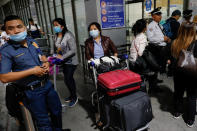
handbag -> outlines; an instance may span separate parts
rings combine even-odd
[[[160,67],[155,58],[153,54],[147,49],[145,49],[142,56],[150,68],[151,70],[155,71],[159,71],[160,69]]]
[[[195,44],[196,43],[192,44],[192,46],[191,50],[187,50],[189,49],[185,50],[183,48],[180,52],[179,56],[177,60],[177,67],[186,73],[193,74],[197,74],[197,60],[194,56],[193,53],[195,45]]]
[[[103,73],[118,69],[122,68],[120,67],[122,66],[118,63],[117,62],[113,57],[109,56],[102,56],[104,57],[100,57],[100,63],[97,68],[97,72],[99,73]],[[106,58],[112,62],[107,61],[109,62],[105,61],[106,59]]]
[[[137,52],[137,58],[135,62],[134,63],[134,68],[138,70],[146,70],[147,66],[147,64],[143,57],[139,55],[138,50],[136,46],[135,41],[134,42],[134,46]]]
[[[103,73],[111,71],[112,66],[111,63],[106,62],[101,59],[104,57],[100,57],[100,63],[98,67],[97,68],[97,72],[99,73]]]

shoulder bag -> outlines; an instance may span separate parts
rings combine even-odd
[[[188,49],[186,50],[182,49],[177,60],[177,67],[186,73],[192,74],[196,74],[197,76],[197,60],[194,56],[193,53],[195,45],[195,44],[196,43],[192,44],[192,47],[189,51]]]
[[[134,42],[134,46],[136,50],[137,54],[137,58],[134,64],[134,68],[145,70],[147,67],[146,61],[145,61],[143,57],[139,55],[138,50],[136,46],[135,41]]]
[[[160,69],[160,67],[155,58],[153,54],[147,49],[145,49],[142,56],[143,57],[150,68],[151,70],[155,71],[159,71]]]

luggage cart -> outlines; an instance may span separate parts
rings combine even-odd
[[[94,101],[94,96],[97,94],[98,90],[97,77],[99,74],[97,71],[96,66],[94,62],[90,62],[90,66],[92,67],[93,79],[94,85],[96,90],[92,93],[91,98],[92,96],[92,105],[95,106]],[[125,58],[125,62],[126,66],[125,64],[126,67],[122,67],[122,69],[129,69],[128,55],[124,55],[122,56],[124,60]]]
[[[101,113],[100,109],[99,98],[100,100],[98,93],[98,87],[97,78],[99,74],[97,71],[96,66],[97,65],[93,62],[90,62],[89,64],[92,69],[93,77],[93,82],[95,87],[95,91],[91,94],[91,102],[93,107],[96,107],[98,112],[96,113],[95,114],[95,119],[96,117],[95,123],[96,121],[97,125],[99,125],[100,117],[101,119],[100,113],[101,115],[100,111]],[[127,67],[122,67],[122,69],[129,69],[128,55],[123,55],[120,57],[126,60],[122,60],[125,62],[125,65],[123,65]],[[105,129],[106,128],[108,127],[103,127],[104,131]]]
[[[97,70],[96,66],[94,62],[91,62],[90,65],[92,67],[93,79],[94,84],[95,88],[95,90],[91,95],[91,101],[93,106],[96,107],[97,111],[97,113],[95,113],[95,119],[96,117],[95,123],[96,121],[97,126],[101,126],[99,125],[101,123],[98,122],[101,122],[102,125],[103,123],[102,124],[101,117],[101,109],[100,105],[101,106],[99,102],[104,96],[103,95],[101,96],[99,95],[98,90],[98,81],[97,79],[100,74],[97,71]],[[120,60],[125,63],[123,67],[119,68],[120,69],[129,69],[128,55],[123,55],[123,60]],[[109,130],[109,129],[113,131],[117,131],[117,129],[113,127],[110,126],[109,123],[108,124],[103,126],[103,125],[102,126],[102,130]],[[141,128],[136,131],[140,131],[147,130],[149,127],[149,122],[148,124]]]

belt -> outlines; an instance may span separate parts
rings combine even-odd
[[[46,81],[47,80],[44,80],[42,81],[30,86],[25,86],[25,90],[33,90],[39,87],[41,87],[45,85]]]

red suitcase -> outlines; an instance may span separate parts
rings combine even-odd
[[[121,94],[133,91],[139,89],[141,84],[142,80],[140,75],[129,70],[115,70],[113,71],[107,72],[99,75],[98,78],[98,85],[102,87],[106,91],[107,95],[111,96],[115,96]]]

